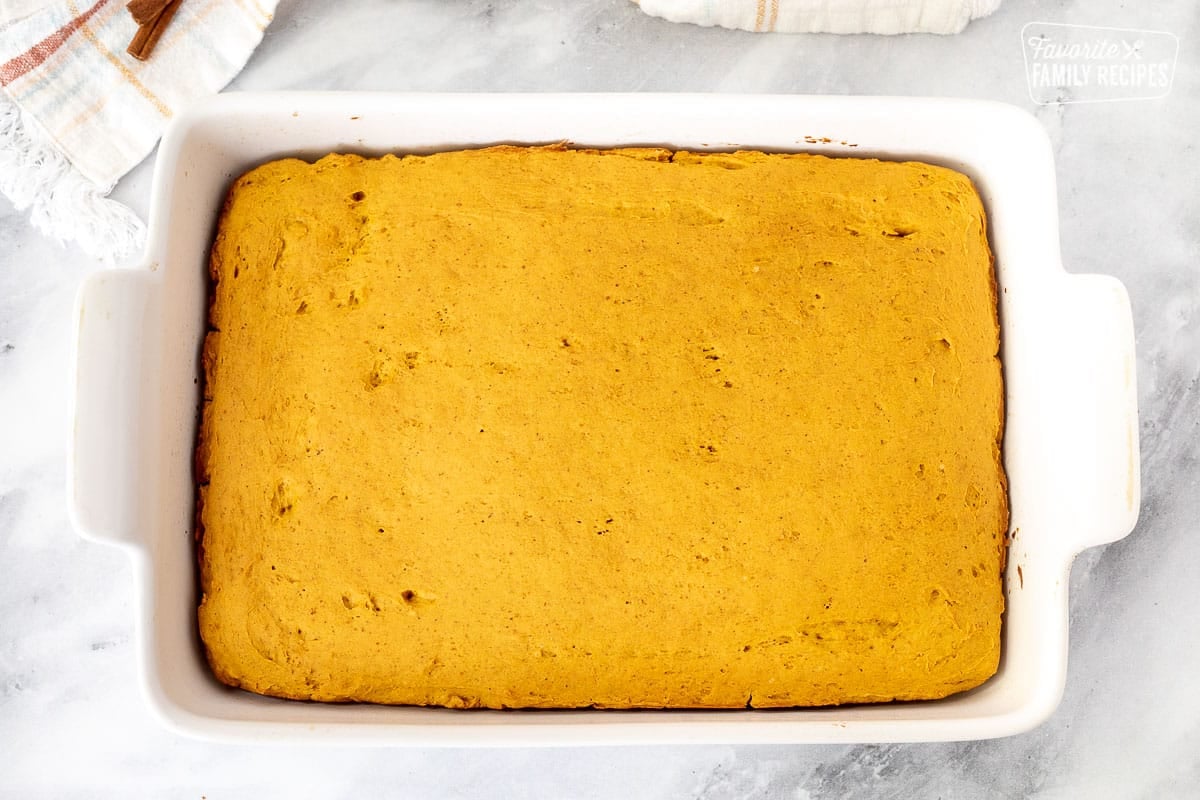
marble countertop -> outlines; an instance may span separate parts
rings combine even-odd
[[[1200,684],[1192,678],[1200,656],[1200,534],[1200,177],[1195,132],[1200,122],[1200,9],[1190,0],[1137,4],[1111,0],[1012,0],[958,37],[765,36],[667,23],[644,16],[628,0],[459,0],[369,0],[345,4],[283,1],[264,41],[231,89],[336,89],[443,91],[685,91],[945,95],[1002,100],[1032,110],[1048,129],[1056,150],[1063,256],[1069,271],[1115,274],[1129,288],[1137,334],[1144,496],[1139,526],[1126,540],[1082,554],[1072,573],[1070,666],[1064,701],[1053,719],[1028,734],[993,741],[926,745],[683,747],[525,750],[383,749],[218,745],[182,738],[162,730],[139,694],[133,639],[133,578],[124,554],[79,539],[67,519],[64,481],[72,299],[81,279],[100,265],[45,239],[0,198],[0,797],[515,797],[519,796],[756,798],[889,797],[1018,798],[1195,798],[1200,782]],[[1032,20],[1169,31],[1181,40],[1175,82],[1166,98],[1141,101],[1034,106],[1027,90],[1020,32]],[[145,212],[153,158],[123,179],[113,196]]]

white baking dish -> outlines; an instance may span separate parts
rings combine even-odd
[[[1033,118],[1008,106],[973,101],[888,98],[659,95],[502,95],[230,94],[177,117],[161,144],[155,177],[146,263],[139,268],[95,273],[81,288],[70,490],[73,519],[84,537],[121,546],[133,557],[139,590],[141,674],[153,707],[178,731],[223,739],[478,745],[689,742],[800,742],[944,740],[994,737],[1028,730],[1053,712],[1065,683],[1068,624],[1067,586],[1070,563],[1079,550],[1123,537],[1135,524],[1140,498],[1132,323],[1126,292],[1112,277],[1066,274],[1060,262],[1054,169],[1048,140]],[[217,216],[230,180],[253,165],[279,156],[317,157],[331,151],[426,152],[502,142],[542,143],[562,141],[598,146],[649,144],[701,150],[739,147],[929,161],[961,170],[974,178],[988,210],[999,281],[1008,414],[1004,453],[1011,491],[1012,527],[1002,661],[998,675],[976,690],[940,701],[822,709],[721,711],[469,711],[360,705],[323,705],[264,698],[222,686],[208,673],[195,625],[192,453],[198,408],[199,350],[205,324],[207,258]]]

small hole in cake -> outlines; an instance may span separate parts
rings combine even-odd
[[[929,594],[929,600],[931,603],[939,600],[941,596],[941,592],[937,589],[932,589]]]
[[[297,308],[296,313],[297,315],[301,315],[306,313],[308,306],[307,301],[302,301]]]
[[[354,192],[351,196],[351,199],[355,202],[360,202],[365,199],[365,194],[362,190]]]
[[[344,594],[341,597],[341,601],[344,607],[349,610],[353,608],[353,603],[348,595]]]
[[[742,648],[743,652],[749,652],[751,649],[751,645],[746,645]]]
[[[416,596],[414,591],[410,590],[404,590],[401,594],[402,599],[407,603],[411,603],[415,600]]]

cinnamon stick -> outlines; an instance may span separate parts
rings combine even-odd
[[[166,3],[161,0],[131,0],[126,6],[139,26],[137,31],[127,49],[127,53],[142,62],[148,59],[183,0],[170,0]]]
[[[140,26],[152,22],[158,18],[171,0],[130,0],[125,6],[131,14],[136,24]]]

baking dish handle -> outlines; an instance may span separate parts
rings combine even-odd
[[[1070,443],[1079,468],[1078,507],[1071,510],[1078,539],[1072,543],[1077,550],[1113,542],[1127,535],[1136,524],[1140,503],[1140,475],[1134,333],[1130,302],[1125,288],[1117,279],[1103,275],[1069,275],[1063,317],[1070,327],[1064,332],[1071,345],[1060,366],[1069,372],[1065,386],[1073,386],[1069,419],[1063,421],[1071,427]]]
[[[98,272],[85,279],[76,302],[75,378],[72,399],[68,489],[71,518],[80,535],[95,541],[118,544],[135,544],[140,527],[138,493],[145,482],[135,434],[143,420],[146,377],[144,347],[154,295],[154,273],[147,270],[120,269]]]

